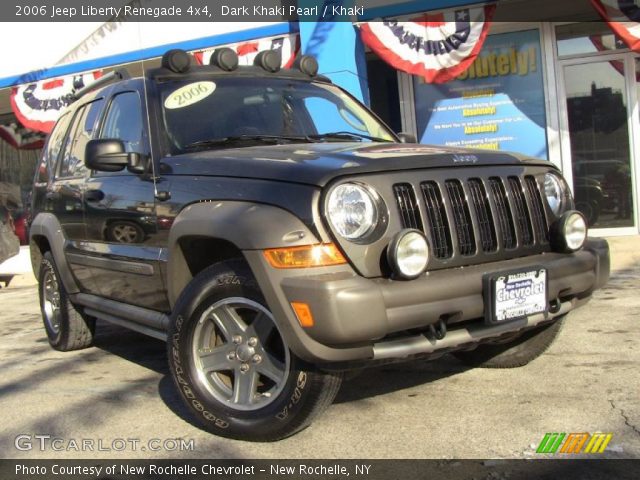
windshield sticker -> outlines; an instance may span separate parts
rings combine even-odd
[[[209,81],[202,81],[189,84],[181,87],[169,94],[164,103],[164,107],[167,109],[177,109],[186,107],[194,104],[202,100],[212,94],[216,88],[216,83]]]

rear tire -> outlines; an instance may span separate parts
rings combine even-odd
[[[182,398],[204,428],[214,434],[236,439],[254,441],[275,441],[292,435],[305,428],[331,404],[339,389],[343,377],[339,374],[320,372],[303,362],[290,351],[273,317],[249,268],[243,260],[229,260],[211,266],[199,273],[181,294],[175,306],[169,331],[168,354],[172,375]]]
[[[39,301],[45,329],[50,345],[55,349],[61,351],[69,351],[82,349],[92,346],[95,329],[95,318],[83,314],[71,303],[60,277],[58,270],[51,252],[45,252],[41,262],[39,274]]]
[[[454,352],[452,354],[465,364],[476,367],[491,368],[516,368],[526,365],[541,355],[549,348],[560,332],[566,314],[552,323],[526,331],[515,339],[504,343],[479,345],[475,350]]]

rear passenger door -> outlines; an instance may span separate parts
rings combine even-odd
[[[62,142],[54,172],[54,181],[47,186],[46,196],[47,210],[53,211],[59,222],[66,238],[65,253],[72,272],[76,278],[81,289],[86,292],[97,292],[90,269],[79,260],[76,254],[80,248],[81,243],[86,240],[86,234],[83,199],[85,184],[89,173],[84,164],[84,151],[86,144],[93,136],[99,113],[102,109],[103,99],[98,99],[80,106],[74,112],[66,135]]]
[[[160,249],[155,246],[156,226],[154,179],[152,173],[134,174],[126,170],[114,173],[92,172],[88,180],[85,195],[88,246],[92,253],[92,270],[103,297],[156,310],[167,310],[168,306],[163,286],[159,263]],[[114,90],[108,101],[108,106],[100,127],[98,138],[122,140],[127,152],[135,152],[150,159],[148,132],[141,83],[137,83],[134,89],[130,82],[129,89],[125,86]]]

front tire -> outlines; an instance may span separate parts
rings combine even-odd
[[[55,349],[61,351],[69,351],[83,349],[92,345],[95,331],[95,318],[85,315],[74,306],[70,300],[59,275],[58,270],[51,252],[45,252],[42,259],[38,278],[39,282],[39,300],[44,325],[50,345]]]
[[[561,330],[566,314],[552,323],[526,331],[515,339],[502,343],[480,345],[473,350],[453,352],[454,356],[464,363],[473,367],[496,368],[516,368],[526,365],[544,353],[552,344]]]
[[[173,378],[185,402],[205,429],[217,435],[251,441],[274,441],[291,435],[305,428],[324,410],[331,404],[341,384],[341,375],[316,371],[298,358],[289,349],[272,315],[248,266],[241,260],[230,260],[213,265],[199,273],[185,289],[176,303],[169,332],[168,355]]]

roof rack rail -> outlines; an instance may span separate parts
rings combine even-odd
[[[72,94],[73,101],[76,101],[83,96],[88,93],[98,88],[106,85],[112,82],[123,80],[130,78],[130,77],[127,71],[123,69],[119,69],[112,71],[97,79],[93,82],[81,88]]]

